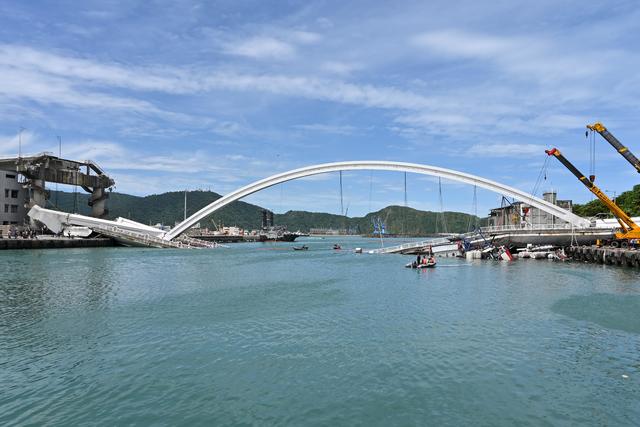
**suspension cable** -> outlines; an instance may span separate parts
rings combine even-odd
[[[473,216],[470,216],[469,219],[467,227],[467,231],[472,231],[476,229],[478,224],[477,209],[477,187],[475,184],[473,187],[473,193],[472,206]],[[473,221],[474,228],[473,229],[471,228],[472,224]]]
[[[542,166],[532,191],[531,194],[535,196],[539,190],[540,185],[542,184],[543,180],[546,180],[546,174],[548,167],[549,156],[545,156],[544,162]]]
[[[441,182],[441,178],[439,176],[438,180],[439,190],[439,197],[440,209],[442,217],[443,230],[445,234],[448,233],[446,220],[443,203],[442,188]]]
[[[596,149],[595,136],[595,132],[591,132],[590,145],[590,178],[595,176],[596,171],[595,170],[595,157]]]

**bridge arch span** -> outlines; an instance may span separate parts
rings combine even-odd
[[[414,173],[439,177],[476,186],[508,196],[529,204],[572,224],[577,227],[582,228],[589,226],[589,221],[553,204],[518,189],[474,175],[449,169],[434,166],[411,163],[388,161],[345,161],[308,166],[277,174],[252,183],[238,189],[222,197],[201,209],[179,224],[163,236],[164,240],[172,240],[203,219],[214,212],[231,203],[259,191],[281,183],[318,174],[341,171],[360,170],[382,170]]]

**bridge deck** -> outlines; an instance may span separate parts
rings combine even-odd
[[[411,242],[399,245],[382,248],[374,249],[369,251],[368,253],[372,254],[376,254],[399,253],[406,252],[415,249],[425,248],[429,246],[441,246],[447,244],[451,244],[451,240],[447,238],[440,238],[438,239],[432,239],[423,241]]]

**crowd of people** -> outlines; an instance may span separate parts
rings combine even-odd
[[[37,235],[37,230],[30,228],[25,228],[19,229],[16,227],[10,227],[7,232],[6,238],[11,239],[17,239],[21,238],[24,239],[35,238]],[[0,227],[0,239],[5,237],[2,229]]]

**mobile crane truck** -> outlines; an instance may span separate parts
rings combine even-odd
[[[610,242],[611,247],[619,247],[628,248],[630,243],[633,244],[640,238],[640,227],[626,213],[589,179],[585,176],[571,163],[565,158],[557,148],[549,150],[545,150],[545,153],[550,156],[554,156],[586,186],[611,212],[615,217],[620,225],[621,230],[615,233],[615,239]],[[624,151],[631,155],[637,162],[637,158],[627,151]],[[612,135],[608,134],[614,139]],[[631,161],[625,156],[627,160]]]
[[[635,168],[638,173],[640,173],[640,160],[623,145],[616,137],[612,135],[602,123],[597,122],[592,125],[587,125],[587,129],[597,132],[606,140]]]

